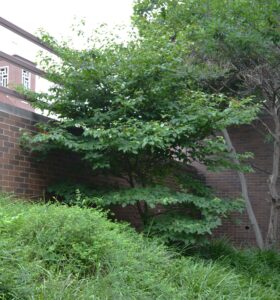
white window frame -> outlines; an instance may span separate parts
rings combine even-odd
[[[0,82],[0,86],[4,87],[8,87],[9,81],[9,66],[2,66],[1,65],[0,70],[2,69],[6,69],[6,75],[5,73],[6,77],[6,84],[3,84],[4,81],[1,75]],[[0,73],[2,73],[1,70]]]
[[[22,85],[25,87],[23,88],[30,89],[31,89],[31,73],[28,71],[23,69],[22,72]]]

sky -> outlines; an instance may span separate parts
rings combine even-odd
[[[78,22],[77,20],[84,19],[86,23],[86,30],[89,31],[98,27],[99,24],[106,23],[112,27],[115,25],[129,25],[132,12],[133,0],[49,0],[45,1],[35,0],[15,0],[11,1],[4,1],[1,3],[0,14],[1,17],[34,34],[41,28],[42,28],[57,38],[71,36],[71,25]],[[26,47],[22,40],[18,37],[1,27],[0,35],[1,39],[1,51],[5,47],[10,51],[16,50],[24,52]],[[29,55],[29,51],[25,52]]]
[[[95,29],[101,24],[107,23],[110,29],[117,25],[122,25],[129,26],[132,12],[133,0],[47,0],[43,1],[37,0],[21,0],[5,1],[1,0],[0,16],[34,35],[40,28],[45,30],[58,39],[65,38],[74,38],[71,28],[73,24],[77,24],[82,18],[85,22],[85,30],[88,34]],[[3,51],[11,55],[16,54],[20,55],[30,60],[35,61],[39,49],[38,47],[0,26],[0,51]]]

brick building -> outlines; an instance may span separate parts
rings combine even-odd
[[[29,71],[9,62],[5,60],[0,58],[0,86],[6,88],[13,90],[18,86],[22,86],[27,89],[35,91],[36,85],[36,76]],[[34,111],[34,110],[29,103],[15,96],[6,94],[6,93],[0,91],[0,103],[4,103],[30,111]],[[34,63],[28,60],[17,55],[13,55],[13,57],[33,67],[35,67]]]

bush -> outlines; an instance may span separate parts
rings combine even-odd
[[[134,205],[137,209],[142,222],[144,231],[147,235],[159,238],[168,245],[174,245],[184,247],[206,243],[213,230],[222,224],[222,217],[226,217],[233,211],[242,211],[244,204],[242,200],[232,200],[228,201],[216,197],[206,190],[206,186],[195,184],[199,187],[204,187],[204,189],[200,189],[200,194],[196,195],[189,192],[191,186],[179,188],[180,192],[172,190],[165,186],[140,187],[134,188],[126,188],[110,191],[98,191],[82,185],[70,185],[66,183],[50,186],[48,191],[56,196],[54,198],[68,205],[77,205],[83,207],[94,207],[98,206],[109,209],[111,205],[122,205],[120,206]]]
[[[256,280],[215,263],[204,263],[200,259],[184,258],[177,256],[169,251],[155,240],[147,240],[141,235],[137,234],[126,225],[112,223],[106,219],[105,213],[92,209],[51,205],[31,204],[15,201],[6,196],[2,196],[0,202],[1,211],[0,226],[0,299],[51,299],[72,299],[204,299],[278,299],[278,293],[272,288],[266,288]]]

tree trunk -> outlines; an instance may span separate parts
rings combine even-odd
[[[273,156],[273,160],[272,173],[269,179],[269,190],[271,198],[271,206],[269,223],[267,235],[266,240],[266,248],[272,248],[277,245],[278,239],[279,239],[278,234],[278,225],[280,206],[280,196],[277,187],[277,183],[279,176],[279,172],[280,150],[280,121],[276,110],[273,116],[274,123],[275,129],[274,143]]]
[[[257,244],[260,249],[264,249],[264,242],[263,238],[259,225],[252,207],[248,192],[247,182],[244,173],[238,170],[238,174],[241,186],[242,195],[245,201],[246,209],[248,216],[254,232]],[[237,157],[235,148],[234,148],[227,130],[225,128],[222,132],[226,142],[228,150],[231,153],[233,162],[237,165],[240,165],[240,162]]]
[[[266,247],[271,249],[272,248],[276,245],[277,245],[277,239],[278,241],[277,235],[278,231],[278,227],[279,205],[277,208],[277,204],[274,202],[272,202],[271,205],[270,213],[270,217],[268,231],[266,241]]]

